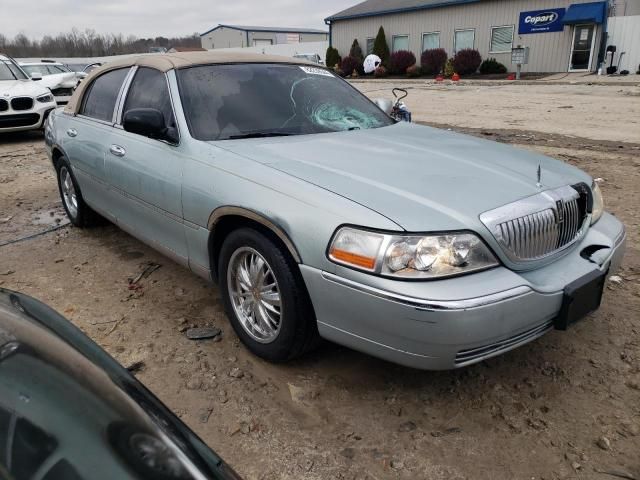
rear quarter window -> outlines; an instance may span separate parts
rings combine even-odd
[[[122,86],[123,82],[130,68],[123,68],[105,73],[93,81],[84,97],[81,114],[85,116],[108,122],[112,121],[114,111],[119,92]]]

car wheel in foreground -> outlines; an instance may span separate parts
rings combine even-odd
[[[61,157],[56,164],[59,191],[63,206],[70,221],[75,227],[87,227],[95,225],[99,223],[100,216],[87,205],[83,200],[81,192],[73,174],[70,166],[65,157]]]
[[[310,300],[297,266],[286,251],[272,240],[258,231],[248,228],[233,231],[225,240],[220,253],[219,270],[220,286],[226,313],[237,335],[252,352],[268,361],[281,362],[295,358],[312,349],[318,342],[317,325]]]

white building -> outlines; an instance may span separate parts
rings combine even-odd
[[[221,24],[200,35],[202,47],[208,50],[222,48],[245,47],[257,47],[280,44],[292,44],[308,42],[319,42],[328,40],[328,33],[326,30],[297,28],[283,28],[256,26],[226,25]]]
[[[494,57],[511,71],[511,48],[520,45],[529,47],[529,62],[522,71],[540,72],[595,71],[605,58],[607,46],[617,45],[616,62],[621,51],[627,52],[620,69],[626,68],[634,74],[640,63],[640,0],[595,1],[591,0],[368,0],[328,17],[325,22],[330,26],[330,42],[342,56],[348,55],[352,41],[356,38],[366,53],[370,53],[380,25],[384,28],[390,51],[411,50],[419,61],[421,54],[425,49],[444,48],[450,57],[463,48],[477,49],[483,58]]]

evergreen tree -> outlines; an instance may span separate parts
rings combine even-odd
[[[384,30],[381,25],[374,42],[373,53],[378,56],[381,60],[383,65],[388,69],[389,63],[390,53],[385,34]]]
[[[333,69],[336,65],[340,65],[342,60],[337,49],[330,46],[326,52],[325,63],[327,67]]]
[[[351,47],[349,55],[352,57],[356,58],[361,63],[365,62],[364,61],[364,56],[361,48],[359,44],[357,39],[354,39],[353,43]]]

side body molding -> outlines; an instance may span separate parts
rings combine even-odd
[[[214,231],[217,223],[223,218],[229,216],[237,216],[244,217],[257,222],[269,229],[282,241],[294,259],[298,264],[302,263],[301,258],[296,248],[286,232],[272,221],[255,211],[240,207],[230,206],[224,206],[216,209],[210,215],[207,226],[210,231]]]

